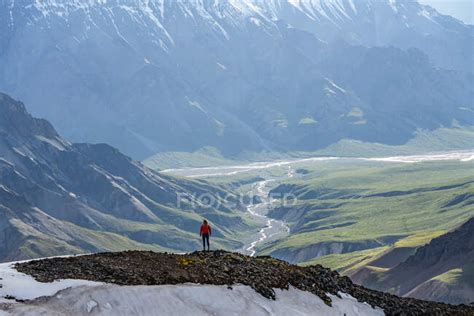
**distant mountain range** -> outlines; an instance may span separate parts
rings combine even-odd
[[[391,292],[398,295],[407,296],[428,300],[441,301],[457,304],[474,302],[474,217],[453,231],[434,239],[428,244],[417,249],[414,254],[405,259],[400,253],[391,259],[402,260],[397,264],[392,264],[389,269],[385,269],[388,261],[382,259],[390,257],[390,252],[386,254],[364,267],[356,271],[350,276],[356,282],[379,290]]]
[[[127,0],[103,1],[6,1],[0,2],[0,90],[26,102],[32,114],[49,119],[70,141],[108,142],[134,158],[142,159],[160,151],[193,151],[206,146],[216,147],[227,157],[246,151],[316,150],[347,138],[386,144],[404,144],[417,130],[431,130],[441,127],[474,125],[474,104],[473,53],[474,28],[415,1],[391,0],[272,0],[180,1],[168,0],[137,1]]]
[[[34,118],[27,113],[23,104],[4,94],[0,94],[0,261],[12,260],[64,254],[93,252],[123,249],[143,249],[188,251],[201,248],[197,230],[203,218],[208,218],[215,226],[215,247],[237,248],[241,244],[232,237],[233,233],[245,231],[247,224],[239,215],[238,209],[230,209],[224,204],[216,203],[212,209],[192,199],[204,193],[209,198],[220,202],[225,196],[227,201],[233,201],[233,194],[203,181],[189,181],[159,174],[130,159],[114,148],[104,144],[73,144],[63,139],[47,121]]]

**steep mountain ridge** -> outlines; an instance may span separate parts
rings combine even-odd
[[[76,141],[107,142],[136,158],[145,158],[159,151],[190,151],[213,145],[229,157],[245,151],[277,150],[315,150],[345,138],[390,144],[402,144],[412,137],[416,130],[474,124],[472,77],[472,27],[411,1],[335,0],[291,1],[118,1],[48,1],[4,1],[0,10],[0,89],[26,102],[33,114],[47,118],[69,139]]]
[[[370,270],[370,266],[378,266],[376,262],[370,263],[365,267],[353,273],[352,278],[359,284],[384,291],[390,291],[397,295],[408,296],[423,299],[456,303],[469,303],[473,300],[474,286],[474,218],[471,218],[459,227],[448,233],[434,239],[426,245],[418,248],[415,253],[397,265],[385,271]]]
[[[0,219],[0,261],[60,254],[79,253],[135,247],[149,249],[174,249],[178,250],[195,249],[199,242],[192,237],[204,216],[216,225],[216,241],[225,245],[239,245],[229,235],[235,230],[246,229],[246,225],[241,217],[224,203],[218,203],[227,195],[229,201],[236,201],[231,193],[201,181],[190,181],[159,174],[128,158],[116,149],[104,144],[72,144],[60,137],[47,121],[34,118],[27,113],[23,104],[12,99],[6,95],[0,93],[0,192],[4,198],[0,202],[2,215]],[[217,202],[210,208],[195,199],[204,192]]]

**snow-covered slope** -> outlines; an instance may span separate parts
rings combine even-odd
[[[85,31],[83,35],[87,37],[91,28],[98,27],[101,31],[117,37],[133,48],[137,43],[132,34],[124,28],[123,21],[129,17],[137,24],[148,27],[151,34],[162,49],[168,51],[178,44],[180,37],[175,21],[184,18],[197,26],[206,28],[217,36],[229,40],[236,26],[242,30],[248,27],[249,22],[259,27],[270,29],[278,25],[279,19],[293,27],[312,32],[322,39],[329,40],[339,37],[354,43],[372,46],[383,45],[392,45],[409,47],[408,43],[417,48],[417,44],[407,32],[413,33],[415,37],[425,36],[436,37],[443,33],[453,36],[453,40],[459,40],[464,36],[473,36],[471,27],[449,16],[442,15],[431,7],[411,0],[249,0],[127,0],[58,1],[54,0],[36,1],[22,1],[6,0],[4,13],[6,17],[3,28],[17,29],[23,23],[22,18],[28,18],[27,24],[31,25],[49,19],[48,28],[55,28],[54,23],[59,22],[70,28],[79,19],[84,19]],[[444,60],[438,55],[435,59],[436,63],[446,66],[450,63],[456,63],[454,55],[448,60]],[[430,55],[441,47],[420,46]],[[108,27],[101,29],[101,22],[111,23]],[[456,69],[461,65],[450,65]],[[77,42],[85,38],[77,37]]]
[[[42,283],[35,281],[33,277],[19,272],[13,267],[17,262],[11,262],[9,263],[0,263],[0,303],[4,303],[9,301],[4,297],[13,297],[19,300],[32,300],[44,296],[52,296],[61,291],[68,288],[72,288],[84,286],[97,286],[104,283],[82,280],[61,280],[49,283]]]
[[[0,315],[112,315],[223,315],[335,315],[368,316],[385,315],[379,307],[375,309],[365,303],[361,303],[349,295],[340,292],[340,297],[329,295],[332,300],[332,308],[327,305],[316,295],[292,287],[288,290],[276,290],[276,300],[267,299],[256,293],[250,286],[238,285],[231,288],[224,286],[188,284],[176,285],[146,286],[122,286],[79,280],[62,280],[49,283],[41,283],[36,281],[30,276],[18,272],[11,267],[13,263],[0,264]],[[24,303],[4,298],[9,296],[21,300],[31,300]]]
[[[178,315],[270,315],[314,315],[341,316],[346,315],[359,316],[385,315],[380,309],[374,309],[367,304],[360,303],[350,296],[341,293],[341,298],[333,297],[333,306],[329,307],[318,297],[310,293],[293,288],[276,291],[277,300],[270,300],[255,294],[254,290],[247,286],[239,285],[230,290],[225,286],[199,285],[130,286],[129,286],[104,285],[100,286],[84,286],[70,288],[52,297],[28,304],[16,304],[8,311],[13,315],[33,315],[37,314],[58,315]]]

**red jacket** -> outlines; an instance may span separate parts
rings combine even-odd
[[[212,233],[211,227],[210,225],[206,225],[202,224],[200,228],[200,235],[208,234],[211,235]]]

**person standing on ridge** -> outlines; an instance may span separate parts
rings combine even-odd
[[[211,226],[208,224],[207,220],[203,220],[203,222],[200,228],[200,236],[202,237],[203,247],[203,251],[207,250],[206,249],[206,242],[208,251],[210,250],[209,241],[210,235],[211,237],[212,231]]]

